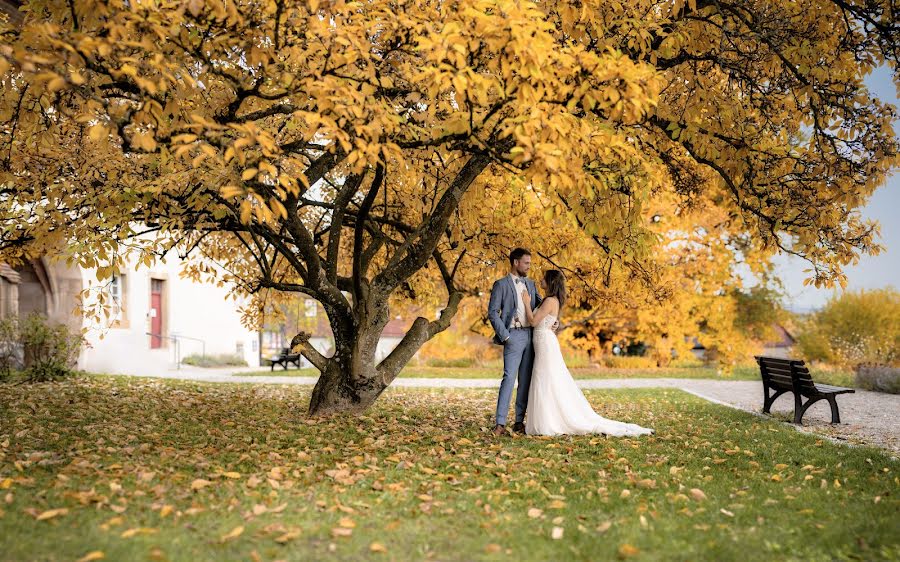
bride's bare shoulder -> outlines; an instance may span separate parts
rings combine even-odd
[[[548,310],[555,314],[559,312],[560,307],[558,298],[554,296],[549,296],[544,299],[543,303],[544,301],[548,306]]]

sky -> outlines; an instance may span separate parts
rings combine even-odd
[[[887,249],[878,256],[863,256],[857,265],[848,267],[845,271],[848,277],[847,291],[892,287],[900,289],[900,212],[900,173],[895,173],[873,195],[862,211],[863,217],[879,221],[881,228],[881,236],[878,242]],[[807,312],[820,308],[834,294],[834,290],[803,286],[803,279],[809,275],[802,271],[810,267],[807,261],[792,256],[778,255],[775,260],[777,272],[783,283],[785,295],[784,304],[794,312]],[[866,83],[871,92],[882,100],[900,106],[889,68],[881,67],[866,79]],[[900,133],[900,119],[894,123],[895,133]]]

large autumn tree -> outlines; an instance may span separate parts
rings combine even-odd
[[[874,249],[874,225],[862,222],[857,211],[897,161],[892,109],[872,98],[861,81],[876,65],[897,63],[897,24],[889,2],[848,0],[663,2],[598,0],[567,2],[400,0],[338,1],[248,0],[227,1],[33,0],[22,5],[24,24],[2,27],[0,117],[0,248],[6,261],[64,249],[66,257],[105,276],[127,255],[143,264],[172,251],[191,259],[188,275],[216,278],[253,297],[260,310],[279,294],[301,292],[321,301],[335,334],[335,353],[323,358],[300,333],[293,342],[322,373],[311,400],[311,414],[364,409],[375,400],[422,344],[448,325],[462,298],[515,242],[542,248],[568,267],[586,294],[618,281],[653,295],[664,261],[652,257],[671,250],[653,226],[653,207],[663,204],[674,213],[697,204],[712,205],[722,220],[715,230],[743,242],[747,252],[787,251],[809,259],[815,283],[842,281],[841,267]],[[390,315],[391,300],[438,280],[446,298],[439,315],[417,318],[397,348],[376,365],[375,344]]]

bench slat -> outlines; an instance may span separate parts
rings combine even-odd
[[[778,374],[790,377],[792,376],[791,369],[787,367],[764,365],[764,369],[767,373],[774,374]],[[809,371],[803,367],[795,367],[795,372],[800,380],[812,380]]]
[[[805,363],[800,360],[796,360],[777,358],[756,356],[758,364],[760,362],[764,362],[768,365],[773,365],[786,366],[788,367],[793,364],[796,365],[802,365]]]
[[[842,393],[851,393],[856,391],[845,387],[840,387],[831,385],[816,384],[816,389],[823,393],[831,394]]]
[[[761,374],[764,378],[779,379],[784,379],[788,382],[792,383],[793,377],[789,371],[777,370],[773,370],[766,367]],[[801,386],[813,384],[811,377],[807,376],[798,376],[798,381]]]

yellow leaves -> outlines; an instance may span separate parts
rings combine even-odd
[[[89,128],[88,132],[88,136],[91,141],[98,142],[106,138],[108,134],[108,131],[106,127],[100,124],[95,124]]]
[[[280,544],[286,544],[291,541],[297,538],[301,535],[301,531],[297,530],[292,530],[284,533],[273,539]]]
[[[169,505],[165,505],[161,508],[159,513],[160,517],[166,517],[174,511],[174,510],[173,506]]]
[[[90,562],[103,559],[106,557],[103,551],[91,551],[83,556],[76,561],[79,562]]]
[[[705,501],[707,498],[706,494],[701,490],[696,488],[692,488],[689,492],[690,496],[696,501],[700,502],[701,501]]]
[[[46,88],[49,93],[54,93],[59,91],[67,87],[68,83],[66,79],[60,76],[57,76],[48,81]]]
[[[640,549],[630,544],[626,543],[619,546],[618,551],[618,556],[621,558],[630,558],[636,556],[640,553]]]
[[[238,526],[233,529],[220,537],[220,542],[226,542],[234,539],[240,536],[244,531],[244,526]]]
[[[554,509],[558,510],[560,509],[564,509],[566,506],[565,502],[557,499],[552,501],[547,505],[548,509]]]
[[[229,472],[223,472],[222,475],[223,476],[230,479],[239,479],[241,478],[241,474],[237,472],[231,471],[227,471]]]
[[[100,528],[105,531],[108,531],[112,527],[122,525],[124,521],[123,517],[119,516],[115,516],[104,522],[105,523],[100,524]]]
[[[241,175],[241,181],[247,181],[251,180],[257,176],[258,170],[257,168],[248,168],[243,171]]]
[[[339,537],[350,537],[353,532],[352,528],[337,527],[331,529],[331,535],[336,538]]]
[[[156,534],[159,530],[155,528],[143,527],[137,527],[135,528],[131,528],[122,532],[120,536],[122,538],[131,538],[138,535],[145,535]]]
[[[13,482],[12,478],[7,477],[0,481],[0,489],[8,489],[12,486]]]
[[[204,479],[196,479],[192,482],[190,487],[192,491],[198,491],[202,489],[211,485],[212,483],[211,481]]]
[[[148,131],[137,131],[131,137],[131,144],[137,149],[149,152],[155,151],[157,147],[156,141],[152,132]]]
[[[543,513],[544,512],[540,509],[536,508],[529,508],[527,512],[527,516],[530,518],[539,518]]]
[[[356,527],[356,523],[352,519],[344,517],[345,518],[341,518],[338,524],[340,528],[352,529]]]
[[[261,515],[267,512],[268,508],[264,505],[260,504],[255,504],[252,509],[252,513],[257,516]]]
[[[57,517],[65,515],[70,511],[66,508],[56,508],[58,509],[53,509],[42,512],[36,516],[36,521],[43,521],[51,519]]]

